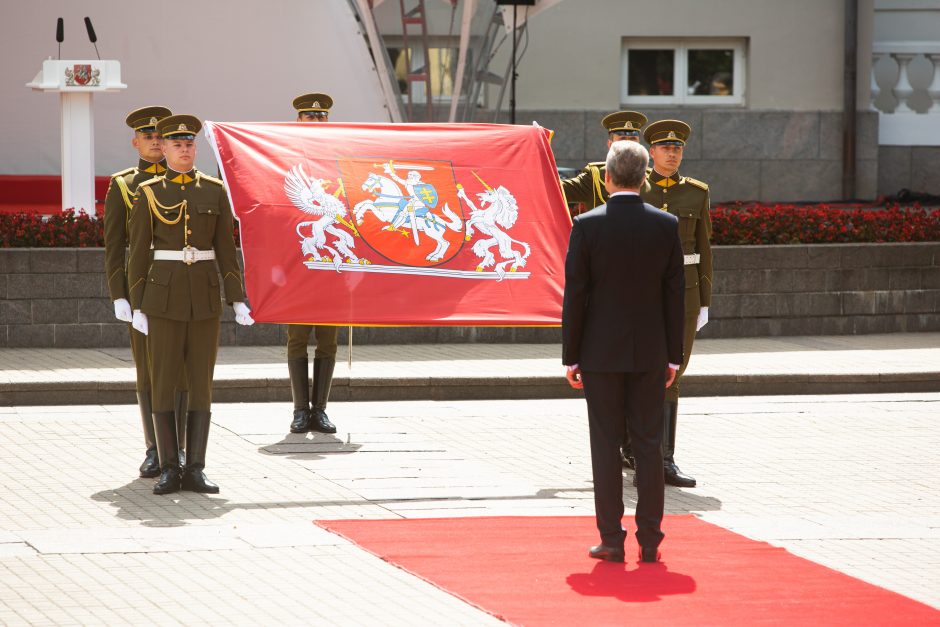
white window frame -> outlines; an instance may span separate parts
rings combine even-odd
[[[629,105],[745,105],[746,83],[746,60],[747,38],[623,38],[622,43],[621,66],[621,103]],[[688,84],[688,50],[704,50],[706,49],[732,49],[734,54],[732,94],[727,96],[699,95],[690,95],[686,93]],[[673,79],[674,93],[670,95],[629,95],[629,50],[651,50],[672,50],[674,54],[674,74]]]

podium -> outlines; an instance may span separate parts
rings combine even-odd
[[[127,85],[121,82],[120,65],[117,60],[44,60],[41,71],[26,86],[38,91],[55,92],[60,93],[61,137],[61,157],[62,209],[84,210],[89,215],[95,215],[94,176],[94,140],[93,95],[98,92],[111,92],[126,89]]]

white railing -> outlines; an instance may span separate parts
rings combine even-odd
[[[877,42],[873,44],[871,82],[871,108],[880,112],[879,135],[879,145],[940,145],[940,42]]]

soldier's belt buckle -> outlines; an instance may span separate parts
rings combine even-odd
[[[188,265],[192,265],[196,260],[196,256],[198,249],[188,246],[182,250],[183,256],[182,260]]]

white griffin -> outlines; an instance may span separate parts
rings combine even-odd
[[[477,194],[482,208],[478,209],[466,194],[462,187],[458,187],[458,194],[472,209],[470,217],[466,222],[465,240],[470,241],[475,228],[488,237],[474,243],[472,251],[482,259],[476,269],[480,272],[491,265],[500,277],[506,272],[506,266],[510,266],[509,271],[513,272],[525,266],[526,260],[530,254],[530,248],[527,243],[513,239],[505,232],[513,227],[518,217],[518,206],[513,194],[502,185],[495,189],[487,187],[486,191]],[[508,261],[497,263],[491,249],[496,246],[501,258]],[[517,243],[523,250],[516,250],[512,245]]]
[[[285,177],[284,186],[285,193],[295,207],[308,214],[321,216],[315,220],[302,222],[297,225],[296,232],[301,238],[301,249],[304,256],[311,255],[315,261],[331,262],[338,269],[344,260],[348,263],[360,263],[359,259],[352,250],[355,244],[353,237],[346,231],[336,226],[338,222],[342,222],[347,214],[345,203],[326,191],[321,180],[309,177],[303,169],[302,165],[298,164],[289,170]],[[331,243],[327,243],[327,235],[335,236]],[[309,228],[309,235],[304,233]]]

